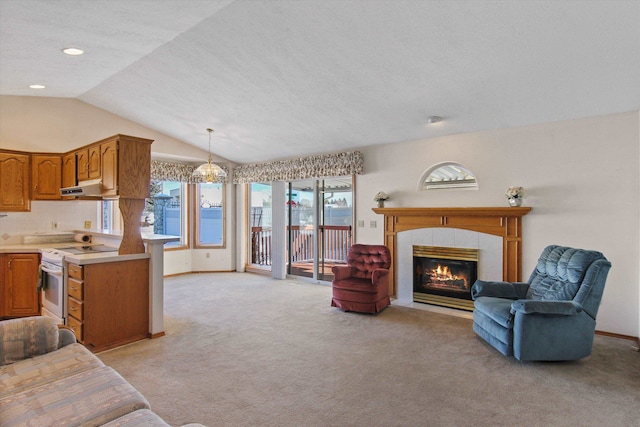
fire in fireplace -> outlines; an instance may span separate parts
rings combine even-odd
[[[457,248],[426,246],[413,246],[414,296],[414,301],[427,303],[469,310],[473,309],[470,290],[477,277],[478,249]]]

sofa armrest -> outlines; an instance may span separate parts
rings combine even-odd
[[[59,339],[58,348],[61,348],[67,345],[72,344],[77,342],[77,339],[72,329],[66,326],[59,325]]]
[[[527,314],[537,314],[560,315],[570,316],[577,315],[584,310],[581,305],[573,301],[550,301],[528,300],[519,300],[512,303],[511,308],[511,313],[514,314],[518,313]]]
[[[472,287],[471,292],[472,300],[482,296],[503,298],[508,299],[518,299],[525,298],[529,285],[528,283],[518,282],[498,282],[477,280]]]
[[[56,319],[42,316],[29,317],[0,321],[0,366],[10,364],[25,359],[50,352],[58,349],[59,339],[59,333]]]
[[[334,276],[334,280],[343,280],[348,278],[352,276],[352,267],[348,266],[340,265],[336,266],[332,266],[332,272]]]

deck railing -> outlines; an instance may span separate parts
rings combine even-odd
[[[341,262],[346,263],[348,249],[351,244],[352,234],[352,230],[351,226],[333,226],[327,225],[319,227],[323,239],[323,256],[325,260],[333,262]],[[272,232],[271,227],[252,227],[251,230],[252,237],[251,242],[251,263],[261,265],[271,265],[271,244]],[[291,226],[291,234],[292,262],[308,261],[313,260],[313,229],[299,226]],[[286,231],[289,232],[289,226]]]

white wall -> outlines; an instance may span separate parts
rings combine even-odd
[[[640,321],[639,261],[640,128],[638,111],[627,113],[509,129],[465,134],[405,143],[397,143],[367,148],[363,151],[365,162],[365,174],[357,177],[357,220],[365,220],[365,228],[357,228],[357,241],[361,243],[383,243],[383,217],[370,210],[376,203],[371,199],[380,190],[390,195],[389,207],[421,207],[508,206],[503,192],[510,186],[519,185],[525,187],[526,197],[524,205],[534,208],[523,220],[523,267],[525,272],[533,271],[537,258],[546,245],[557,244],[602,251],[612,264],[597,321],[597,330],[638,337]],[[442,161],[458,161],[475,173],[479,184],[479,190],[445,190],[417,191],[418,180],[427,168]],[[378,228],[369,228],[370,221],[377,221]]]

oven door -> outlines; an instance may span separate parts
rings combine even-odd
[[[42,265],[42,273],[47,275],[47,285],[46,289],[42,291],[41,299],[42,307],[42,315],[56,318],[60,324],[64,324],[65,312],[64,308],[65,304],[64,298],[63,275],[62,269],[52,268]]]

